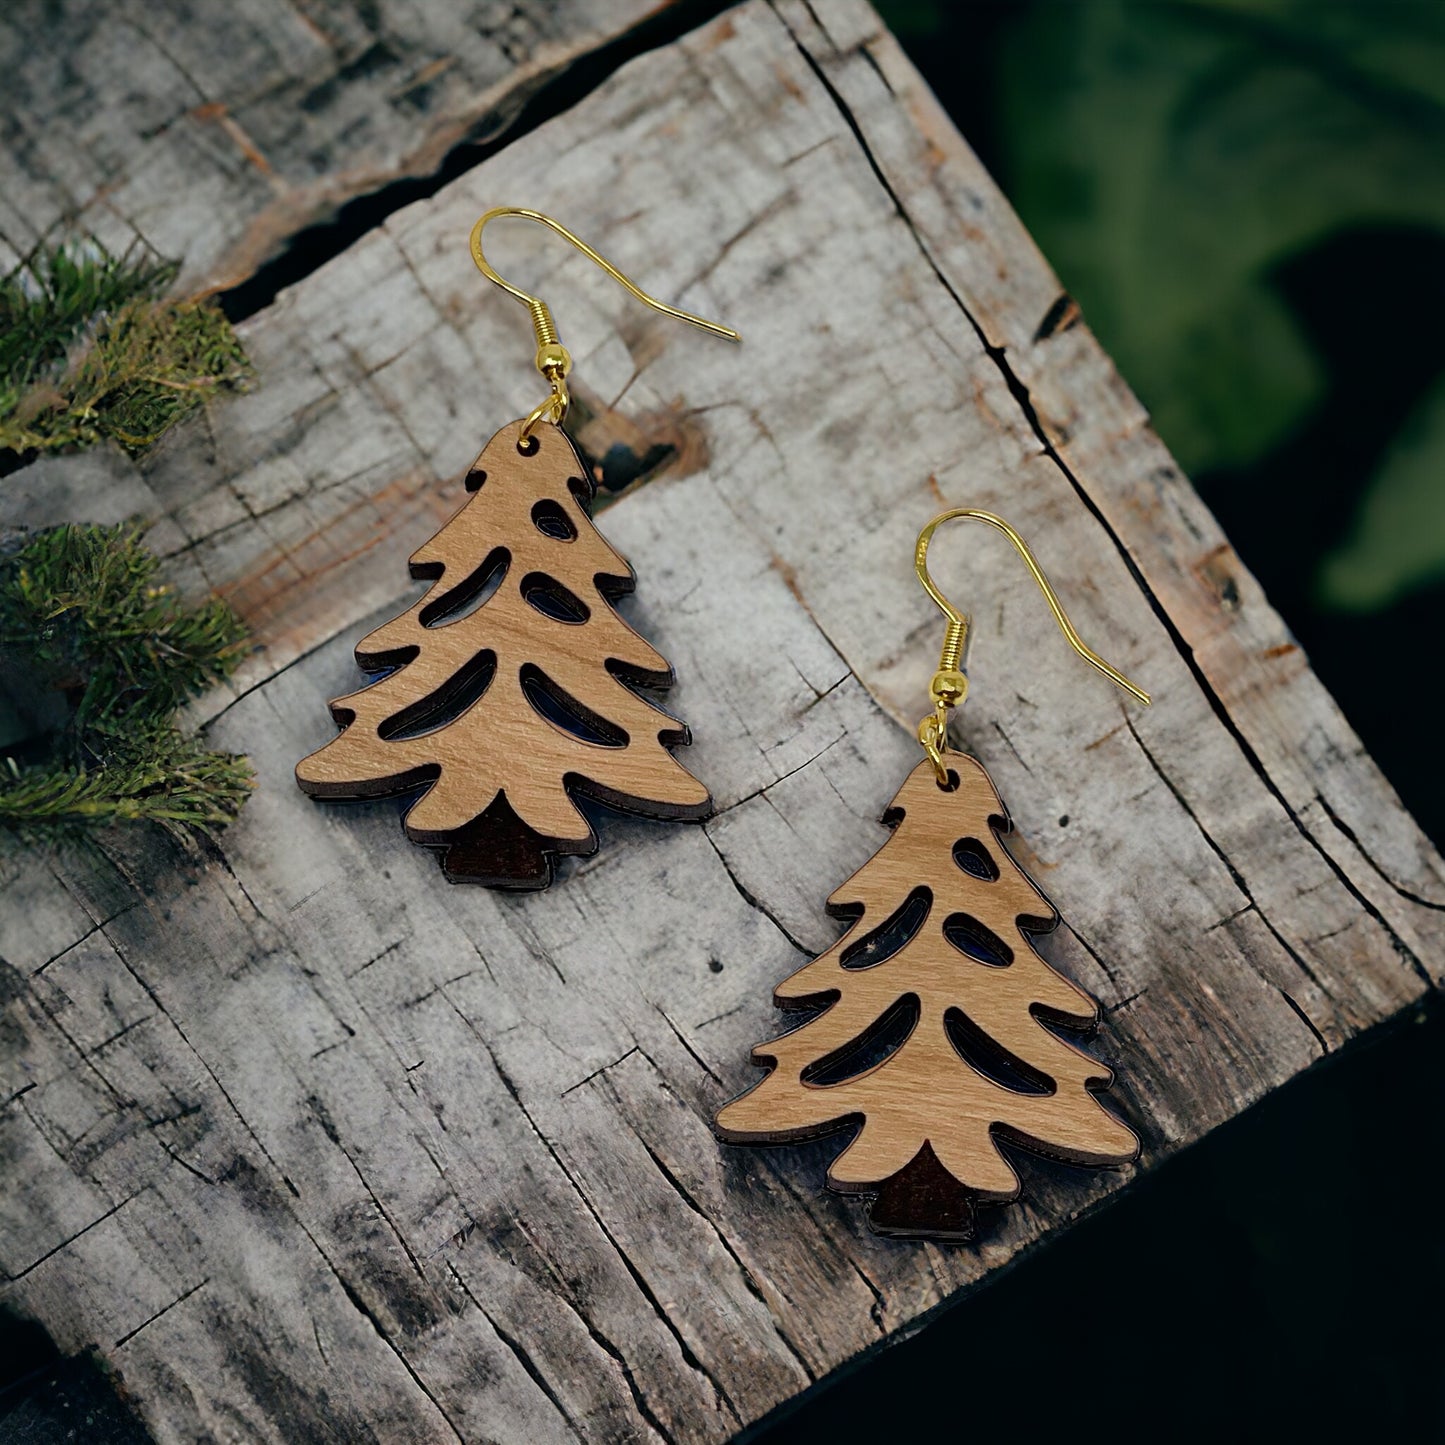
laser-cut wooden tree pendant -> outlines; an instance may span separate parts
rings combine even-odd
[[[519,451],[522,422],[513,422],[489,441],[465,481],[473,497],[410,561],[411,573],[434,584],[416,604],[363,639],[355,651],[361,669],[386,675],[330,706],[341,733],[296,766],[297,782],[310,796],[327,799],[372,798],[425,789],[405,816],[405,834],[415,842],[440,849],[447,878],[513,889],[539,889],[550,883],[554,856],[595,852],[598,840],[573,798],[583,794],[621,811],[659,819],[700,819],[712,811],[708,792],[667,750],[690,739],[686,727],[633,689],[668,687],[674,678],[669,663],[623,621],[611,605],[635,584],[631,568],[593,526],[586,508],[594,490],[569,440],[555,425],[538,425],[530,452]]]
[[[828,1184],[843,1193],[876,1193],[869,1220],[878,1233],[908,1237],[965,1238],[971,1234],[974,1200],[1008,1201],[1019,1194],[1019,1176],[996,1144],[999,1139],[1082,1166],[1119,1165],[1138,1157],[1138,1140],[1094,1096],[1112,1081],[1112,1072],[1054,1033],[1052,1026],[1090,1027],[1098,1017],[1097,1003],[1043,962],[1029,939],[1056,926],[1059,916],[998,840],[1011,825],[986,770],[969,755],[949,753],[946,758],[959,786],[944,791],[927,759],[915,767],[884,817],[894,834],[828,901],[829,912],[856,922],[838,943],[779,985],[774,1000],[782,1008],[823,1010],[797,1028],[754,1049],[752,1058],[771,1072],[719,1113],[715,1131],[730,1144],[794,1143],[858,1124],[857,1135],[829,1167]]]

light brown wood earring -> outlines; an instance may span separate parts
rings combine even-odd
[[[869,1223],[881,1235],[961,1239],[971,1236],[975,1201],[1013,1200],[1020,1181],[1000,1142],[1083,1166],[1117,1166],[1137,1158],[1139,1140],[1095,1096],[1112,1081],[1112,1072],[1054,1030],[1091,1028],[1099,1017],[1096,1001],[1045,963],[1031,941],[1057,924],[1058,914],[1001,843],[1010,821],[989,776],[976,759],[949,749],[948,716],[968,692],[963,660],[970,622],[934,585],[926,566],[928,543],[940,523],[959,518],[977,519],[1002,531],[1020,552],[1073,648],[1143,704],[1150,698],[1082,643],[1032,553],[1010,525],[990,512],[957,508],[932,520],[919,536],[915,557],[918,578],[949,620],[944,647],[931,687],[934,708],[918,727],[926,758],[911,772],[881,820],[893,835],[827,902],[828,911],[853,923],[836,945],[777,986],[774,1000],[781,1008],[812,1011],[802,1025],[752,1051],[767,1076],[720,1111],[714,1127],[731,1144],[794,1143],[855,1126],[857,1132],[828,1170],[827,1183],[840,1192],[874,1195]]]
[[[655,300],[554,219],[526,208],[502,207],[486,212],[470,233],[471,256],[485,276],[529,308],[537,338],[536,366],[551,392],[526,419],[512,422],[490,439],[464,480],[471,499],[410,561],[411,574],[433,584],[411,607],[357,644],[356,659],[364,671],[383,675],[330,705],[341,732],[296,766],[297,784],[314,798],[346,800],[420,793],[404,815],[405,834],[415,842],[438,849],[447,878],[515,890],[547,887],[556,856],[595,852],[597,837],[575,800],[582,795],[624,812],[660,819],[704,819],[712,809],[707,789],[667,750],[690,740],[687,728],[635,690],[668,688],[674,678],[668,662],[621,619],[613,604],[635,584],[631,567],[598,533],[588,513],[594,485],[561,427],[569,406],[567,379],[572,364],[546,303],[504,281],[485,260],[480,237],[488,221],[505,215],[539,222],[569,241],[641,301],[660,312],[736,341],[736,332]]]

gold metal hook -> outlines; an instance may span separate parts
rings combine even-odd
[[[947,786],[947,769],[941,756],[947,749],[947,713],[965,699],[968,683],[961,666],[971,622],[970,616],[954,607],[931,578],[927,566],[927,549],[937,528],[948,521],[966,519],[981,521],[1003,533],[1018,551],[1045,598],[1057,624],[1073,650],[1122,689],[1147,707],[1152,698],[1087,646],[1078,635],[1038,561],[1022,537],[1005,520],[990,512],[969,508],[959,508],[942,513],[927,524],[918,535],[915,552],[915,572],[926,593],[944,613],[948,624],[937,670],[929,687],[936,709],[921,722],[918,736],[934,765],[940,784]]]
[[[535,365],[552,386],[551,395],[527,418],[520,441],[525,445],[538,423],[545,418],[559,425],[566,413],[570,400],[565,382],[573,361],[569,352],[561,344],[548,304],[504,280],[488,263],[482,247],[482,231],[489,221],[501,217],[525,219],[544,225],[574,246],[638,300],[658,312],[735,342],[742,340],[737,332],[727,327],[672,306],[649,295],[571,231],[544,213],[525,207],[495,207],[478,219],[470,234],[470,249],[474,262],[485,277],[527,307],[532,319],[537,345]]]

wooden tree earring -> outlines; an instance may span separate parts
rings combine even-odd
[[[954,519],[980,520],[1004,533],[1023,557],[1072,648],[1141,703],[1150,698],[1082,643],[1028,546],[1007,522],[989,512],[958,508],[933,519],[917,538],[916,575],[948,620],[940,664],[930,686],[934,707],[917,729],[925,754],[882,817],[892,836],[827,902],[828,911],[853,923],[838,943],[777,986],[774,1001],[784,1009],[812,1011],[802,1025],[752,1051],[767,1076],[720,1111],[714,1129],[727,1144],[795,1143],[856,1125],[855,1137],[829,1167],[827,1182],[836,1191],[874,1195],[869,1222],[878,1234],[955,1240],[971,1236],[975,1202],[1016,1199],[1020,1181],[1000,1142],[1090,1168],[1125,1164],[1138,1157],[1138,1139],[1095,1096],[1113,1080],[1111,1072],[1055,1031],[1089,1029],[1098,1021],[1097,1002],[1046,964],[1031,941],[1057,924],[1059,916],[1000,841],[1011,825],[990,778],[976,758],[949,749],[948,716],[967,696],[963,659],[971,622],[936,587],[926,567],[928,545],[938,525]]]
[[[405,814],[404,831],[413,842],[439,849],[446,878],[513,890],[547,887],[556,856],[594,853],[598,839],[575,801],[580,794],[621,811],[658,819],[702,819],[712,811],[708,791],[667,749],[690,740],[687,728],[636,690],[667,688],[674,678],[668,662],[621,619],[613,604],[635,584],[633,570],[593,526],[588,509],[594,485],[561,427],[569,406],[567,379],[572,363],[545,302],[503,281],[486,260],[480,239],[488,221],[505,216],[532,220],[562,236],[648,307],[734,341],[736,332],[653,299],[557,221],[535,210],[502,206],[484,214],[470,233],[471,257],[485,276],[528,308],[537,338],[536,365],[551,391],[526,419],[513,422],[492,437],[464,479],[470,498],[447,524],[409,559],[412,576],[433,584],[412,606],[357,644],[356,659],[376,680],[329,705],[341,732],[296,766],[297,784],[314,798],[350,800],[419,792]]]

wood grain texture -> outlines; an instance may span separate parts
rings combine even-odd
[[[11,260],[63,228],[95,234],[117,251],[139,240],[184,263],[180,285],[196,290],[236,284],[304,227],[329,218],[347,201],[399,178],[430,174],[454,144],[502,134],[540,86],[659,8],[652,0],[564,0],[564,4],[378,0],[164,0],[17,0],[0,11],[0,134],[0,259]]]
[[[1138,1127],[1148,1170],[1377,1023],[1414,1006],[1444,972],[1445,872],[1082,323],[1050,332],[1060,284],[867,6],[751,3],[623,69],[589,98],[370,235],[246,324],[260,385],[180,431],[139,464],[100,453],[38,464],[3,480],[5,522],[149,513],[178,583],[225,590],[265,645],[199,713],[214,744],[251,753],[261,788],[218,848],[187,857],[136,839],[63,860],[8,859],[0,931],[8,1014],[0,1126],[7,1191],[0,1220],[5,1296],[71,1347],[97,1341],[161,1439],[720,1440],[964,1291],[1133,1177],[1028,1164],[1022,1198],[963,1248],[876,1240],[850,1202],[814,1189],[828,1146],[723,1150],[707,1121],[755,1077],[745,1051],[774,1028],[769,989],[838,936],[817,904],[878,848],[877,816],[920,753],[911,733],[935,662],[936,615],[910,574],[917,528],[949,502],[1004,512],[1069,588],[1072,618],[1157,699],[1142,716],[1080,671],[1002,539],[940,536],[930,561],[944,590],[982,600],[964,738],[1010,803],[1023,865],[1068,920],[1039,948],[1104,1010],[1119,1113]],[[295,790],[292,765],[328,738],[325,702],[354,685],[353,638],[406,604],[399,564],[456,509],[478,434],[537,402],[530,334],[474,273],[465,235],[489,204],[517,201],[554,213],[663,297],[738,327],[744,350],[711,347],[636,308],[584,260],[498,222],[495,262],[521,285],[540,278],[573,350],[575,414],[591,436],[641,436],[602,525],[640,577],[622,612],[676,667],[675,704],[696,732],[688,766],[710,784],[719,812],[700,829],[619,822],[609,847],[541,898],[448,888],[417,850],[398,850],[395,802],[328,815]]]
[[[853,1136],[828,1168],[828,1184],[839,1192],[878,1194],[870,1220],[881,1233],[911,1237],[966,1237],[972,1233],[972,1199],[1013,1200],[1020,1180],[1001,1142],[1085,1166],[1133,1163],[1140,1149],[1134,1134],[1105,1110],[1095,1095],[1113,1079],[1109,1069],[1053,1029],[1095,1025],[1099,1005],[1044,962],[1030,940],[1058,925],[1057,913],[1000,842],[1010,823],[984,767],[966,754],[945,754],[951,788],[943,787],[930,758],[915,765],[882,819],[894,831],[878,852],[828,898],[828,912],[853,924],[833,946],[778,985],[773,996],[780,1008],[812,1010],[814,1016],[753,1050],[752,1059],[770,1072],[720,1112],[714,1128],[730,1144],[774,1144],[819,1138],[845,1127]]]
[[[670,687],[674,678],[666,660],[621,619],[612,605],[636,584],[631,568],[593,526],[587,508],[594,485],[568,439],[555,425],[539,424],[523,450],[524,421],[515,421],[493,436],[466,475],[470,501],[410,559],[410,575],[433,583],[405,612],[368,634],[355,649],[360,668],[384,675],[329,705],[341,733],[296,765],[301,790],[319,799],[357,799],[412,794],[403,823],[410,840],[438,849],[447,879],[518,889],[546,888],[557,856],[590,856],[599,846],[591,823],[576,803],[580,793],[619,811],[659,819],[701,819],[712,809],[708,791],[668,752],[668,745],[691,741],[687,729],[635,689]]]

